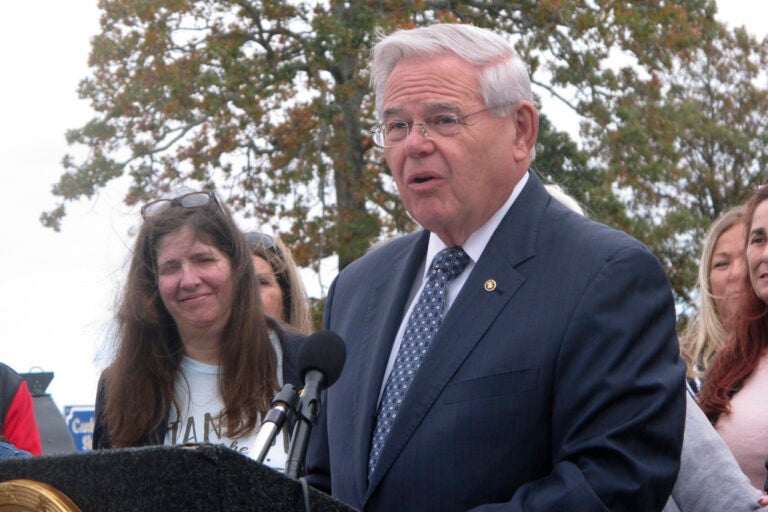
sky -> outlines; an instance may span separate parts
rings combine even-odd
[[[66,145],[65,131],[84,125],[93,115],[87,102],[77,98],[77,83],[89,74],[87,63],[91,37],[99,32],[97,0],[43,0],[39,2],[9,2],[4,5],[0,25],[0,175],[4,189],[0,203],[0,229],[4,243],[0,258],[0,360],[21,372],[41,370],[55,372],[48,391],[59,408],[69,405],[90,405],[94,401],[98,376],[106,363],[103,346],[108,337],[117,293],[124,278],[132,239],[129,231],[139,223],[138,209],[123,205],[124,184],[117,183],[99,191],[95,197],[69,205],[59,234],[39,223],[40,213],[53,209],[57,202],[50,189],[62,173],[61,158],[73,149]],[[719,18],[734,26],[744,25],[756,36],[768,35],[764,22],[768,17],[768,3],[764,0],[721,0]],[[306,282],[311,293],[313,282]],[[242,226],[252,230],[259,226]]]

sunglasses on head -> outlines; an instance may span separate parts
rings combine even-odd
[[[274,238],[270,235],[255,231],[245,233],[245,237],[248,243],[259,246],[267,250],[271,250],[275,249],[275,242]]]
[[[165,198],[152,201],[143,205],[140,211],[143,218],[148,218],[159,215],[173,207],[196,208],[206,207],[212,202],[221,207],[214,193],[209,191],[203,191],[199,192],[192,192],[181,195],[174,198]]]

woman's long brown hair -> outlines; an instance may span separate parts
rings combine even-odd
[[[230,260],[233,284],[233,307],[222,335],[219,388],[224,404],[222,419],[231,438],[251,432],[261,417],[268,411],[272,397],[277,389],[277,360],[268,337],[268,329],[262,310],[250,249],[228,210],[213,201],[206,206],[198,208],[172,207],[158,215],[145,219],[138,235],[117,317],[118,335],[116,356],[107,371],[107,393],[105,397],[105,416],[110,438],[114,447],[138,446],[166,418],[171,406],[179,413],[179,406],[174,395],[174,385],[184,350],[175,323],[163,303],[158,292],[156,269],[156,248],[163,237],[186,226],[192,229],[198,239],[219,249]]]

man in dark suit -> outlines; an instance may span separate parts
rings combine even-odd
[[[660,510],[668,497],[678,469],[685,411],[682,364],[678,356],[674,305],[669,283],[656,258],[643,245],[627,235],[579,216],[552,199],[530,167],[538,126],[527,70],[507,41],[489,31],[465,25],[440,24],[390,34],[374,46],[371,79],[382,124],[373,129],[374,141],[381,146],[406,208],[425,230],[386,243],[342,270],[329,291],[324,318],[325,327],[342,335],[348,351],[345,369],[324,400],[320,422],[313,433],[307,463],[310,481],[355,507],[367,511],[449,511],[470,510],[583,511]]]

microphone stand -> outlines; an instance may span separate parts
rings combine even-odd
[[[290,444],[286,468],[286,475],[293,478],[297,478],[303,469],[311,429],[318,417],[320,408],[320,391],[325,379],[321,372],[313,369],[308,372],[305,378],[305,386],[300,395],[299,407],[297,411],[297,418]]]
[[[271,403],[272,408],[267,414],[262,423],[254,444],[255,450],[257,454],[255,458],[259,463],[263,462],[276,437],[278,432],[282,429],[288,411],[293,411],[299,398],[296,388],[290,384],[286,384],[278,393]]]

